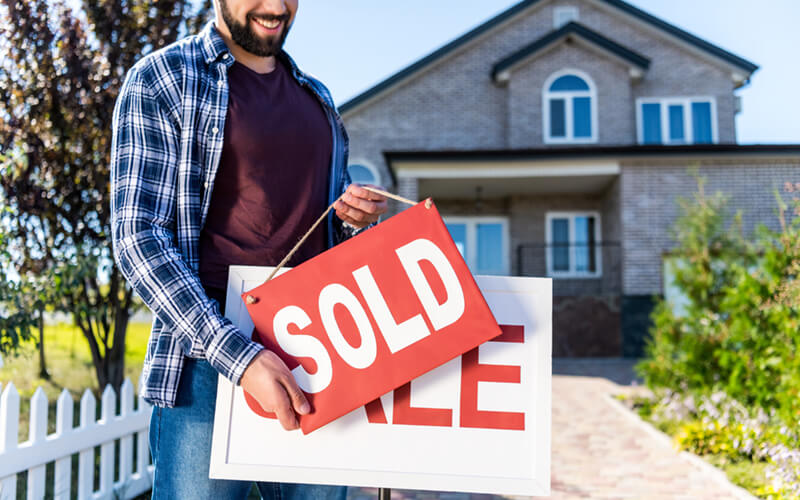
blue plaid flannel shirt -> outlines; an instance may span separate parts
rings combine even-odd
[[[219,372],[237,385],[249,363],[262,348],[221,314],[217,303],[206,296],[198,277],[198,246],[200,233],[205,221],[223,146],[223,132],[228,100],[227,71],[235,61],[212,22],[197,35],[188,37],[143,58],[127,74],[114,109],[111,166],[112,235],[114,255],[122,274],[155,315],[140,383],[140,396],[154,405],[174,407],[184,357],[205,358]],[[296,81],[311,90],[323,104],[333,135],[329,202],[333,202],[350,182],[347,172],[348,138],[329,91],[320,82],[301,72],[287,54],[282,53]],[[329,247],[350,236],[353,230],[331,214],[327,222]]]

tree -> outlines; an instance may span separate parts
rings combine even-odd
[[[196,10],[192,0],[83,0],[81,11],[76,13],[62,0],[0,0],[0,203],[12,211],[1,218],[9,237],[7,244],[13,266],[22,277],[52,275],[59,307],[70,312],[89,345],[100,388],[109,383],[118,389],[124,377],[125,331],[135,305],[133,293],[113,262],[110,239],[109,174],[112,111],[125,73],[141,56],[165,46],[189,31],[195,32],[205,20],[212,0],[204,0]]]
[[[8,258],[10,254],[8,250],[8,238],[0,225],[0,356],[14,355],[22,344],[30,339],[33,322],[30,315],[18,301],[24,296],[20,293],[18,281],[9,279]]]
[[[15,354],[22,343],[34,339],[34,329],[38,334],[36,340],[39,362],[39,378],[50,379],[45,356],[44,315],[47,309],[53,310],[52,304],[55,303],[50,275],[26,275],[13,280],[3,276],[0,288],[0,344],[5,343],[5,349],[0,345],[0,354]],[[3,258],[0,263],[8,261]]]

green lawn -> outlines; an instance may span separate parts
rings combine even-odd
[[[47,368],[51,376],[50,381],[38,378],[39,368],[38,352],[33,344],[27,345],[17,357],[3,357],[4,366],[0,370],[0,381],[3,390],[9,382],[13,382],[21,396],[20,435],[23,440],[28,436],[29,403],[30,398],[38,387],[42,386],[51,405],[50,432],[54,430],[54,421],[55,401],[64,388],[70,391],[77,403],[86,388],[90,389],[98,396],[99,390],[87,342],[78,328],[66,324],[46,325],[45,332],[45,348]],[[126,342],[125,371],[126,375],[137,388],[147,344],[150,327],[150,323],[131,323],[128,328]]]
[[[39,378],[39,357],[35,345],[31,344],[25,347],[16,357],[3,357],[4,366],[0,370],[0,382],[3,390],[9,382],[13,382],[20,394],[20,419],[19,440],[24,441],[28,438],[30,398],[40,385],[47,395],[49,403],[48,434],[55,431],[55,417],[56,401],[63,388],[69,390],[75,402],[74,412],[75,424],[79,417],[79,401],[85,389],[90,388],[98,399],[97,411],[100,411],[99,390],[87,342],[78,328],[66,324],[46,325],[45,332],[45,348],[47,368],[51,378],[47,380]],[[136,388],[141,371],[151,324],[147,323],[131,323],[127,331],[125,363],[125,373]],[[18,477],[18,499],[25,498],[26,475],[21,473]],[[51,463],[47,468],[48,480],[48,497],[51,497],[53,467]],[[73,456],[73,491],[76,484],[77,464]],[[149,492],[136,499],[141,500],[149,498]]]

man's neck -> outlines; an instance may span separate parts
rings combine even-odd
[[[275,68],[277,61],[276,56],[261,57],[253,54],[245,50],[240,46],[234,42],[227,28],[224,23],[217,19],[216,27],[218,32],[236,61],[246,66],[255,72],[263,74],[272,72]]]

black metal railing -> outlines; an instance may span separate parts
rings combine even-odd
[[[532,242],[517,245],[516,266],[515,272],[519,276],[554,277],[554,295],[605,294],[621,294],[621,246],[619,242],[592,242],[576,244],[568,244]]]

